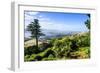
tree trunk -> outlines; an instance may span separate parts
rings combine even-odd
[[[38,49],[38,37],[36,35],[36,45]]]

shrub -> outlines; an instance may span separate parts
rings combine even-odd
[[[49,54],[48,58],[54,58],[54,55],[50,54]]]
[[[28,60],[31,61],[35,61],[35,59],[34,59],[36,55],[34,54],[32,54]]]
[[[30,55],[26,55],[24,58],[24,60],[25,62],[30,61],[35,61],[35,59],[34,59],[36,55],[34,54]]]
[[[39,48],[38,50],[36,46],[29,46],[31,47],[24,48],[24,55],[29,55],[36,54],[40,52]]]
[[[84,47],[80,48],[78,51],[72,52],[70,52],[69,57],[69,58],[74,59],[83,59],[90,58],[90,52],[88,51],[90,51],[89,47]]]
[[[37,56],[36,55],[34,59],[37,61],[41,61],[42,59],[42,57],[38,55]]]
[[[55,52],[53,50],[49,49],[49,51],[48,49],[44,55],[44,57],[48,57],[51,53],[55,58]]]
[[[44,43],[43,41],[43,43],[39,45],[39,46],[41,52],[47,49],[48,48],[52,47],[52,44],[50,43]]]
[[[70,45],[71,51],[77,51],[78,49],[78,45],[76,40],[71,40],[71,44]]]
[[[24,59],[25,63],[27,61],[30,61],[28,60],[30,57],[30,55],[26,55],[25,57],[24,55]]]
[[[90,34],[88,33],[80,36],[79,35],[78,43],[80,47],[83,47],[90,46]]]

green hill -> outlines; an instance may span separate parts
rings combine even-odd
[[[35,43],[34,39],[29,41],[25,42],[25,54],[24,59],[25,57],[25,62],[28,61],[37,61],[48,60],[46,61],[51,60],[60,60],[64,59],[62,60],[69,59],[89,59],[90,57],[90,33],[88,32],[84,33],[75,34],[70,36],[65,36],[61,38],[57,38],[49,40],[49,42],[47,43],[40,42],[39,47],[40,48],[36,49],[35,46],[33,46]],[[31,49],[30,47],[31,45]],[[42,51],[41,49],[42,47]],[[33,50],[34,48],[35,50]]]

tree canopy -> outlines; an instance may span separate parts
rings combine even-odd
[[[88,18],[85,23],[86,27],[90,30],[90,14],[87,14]]]
[[[34,38],[35,36],[36,40],[36,45],[38,48],[38,38],[43,35],[44,35],[41,31],[39,23],[39,20],[38,19],[34,19],[34,21],[30,23],[27,27],[27,30],[31,32],[31,37]]]

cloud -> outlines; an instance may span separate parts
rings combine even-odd
[[[25,11],[25,14],[31,16],[37,15],[39,12],[35,12],[29,11]]]
[[[24,20],[25,18],[25,29],[29,23],[30,25],[30,21],[31,23],[36,17],[37,19],[37,15],[40,13],[38,12],[25,11],[24,16],[25,16]]]
[[[36,18],[38,17],[36,16],[40,13],[38,12],[25,12],[25,19],[26,21],[30,21]]]
[[[35,19],[38,19],[40,23],[42,22],[50,22],[50,19],[45,17],[46,16],[40,15],[39,16],[39,12],[25,12],[25,29],[30,23],[31,22]],[[47,24],[48,23],[46,23],[46,24]]]

